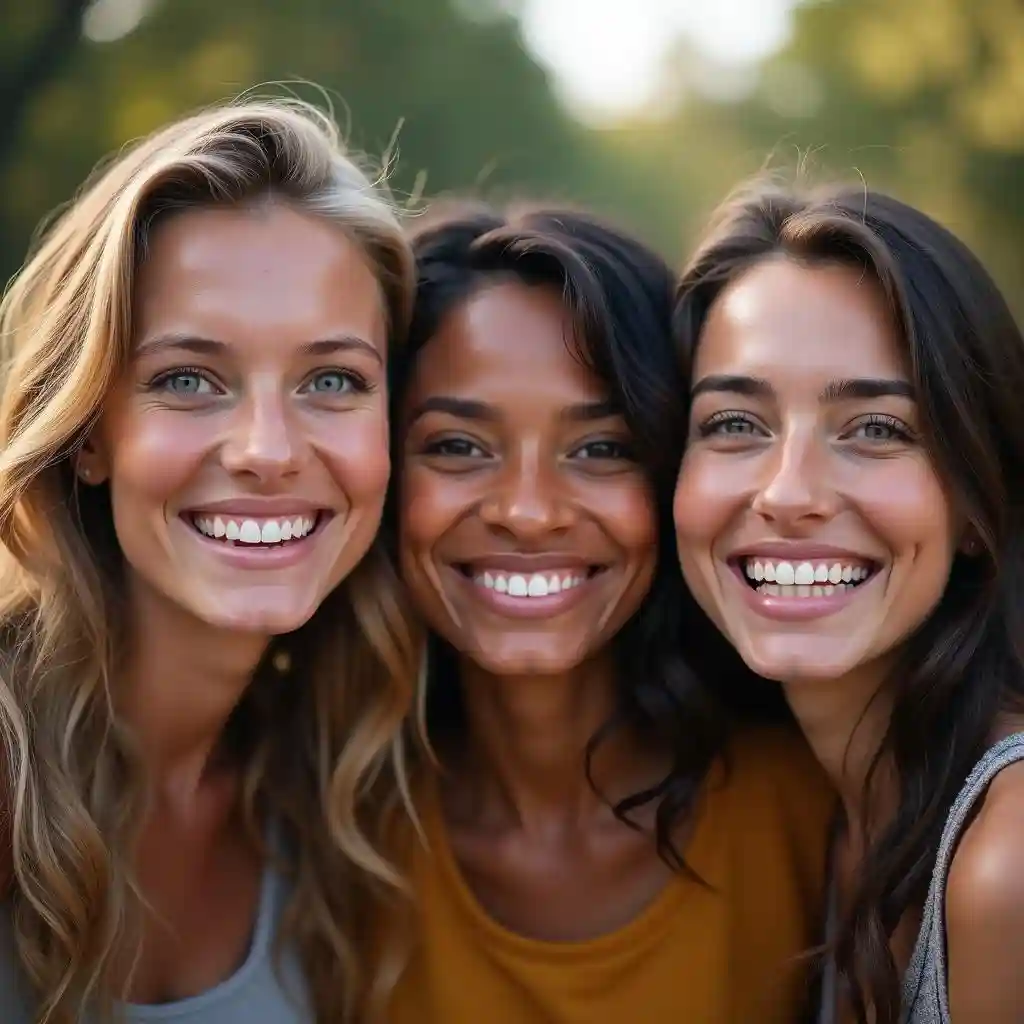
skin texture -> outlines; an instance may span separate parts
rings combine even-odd
[[[970,537],[930,458],[913,396],[897,394],[871,395],[856,387],[829,398],[842,380],[909,381],[898,336],[877,287],[856,270],[837,266],[806,267],[781,258],[760,263],[726,288],[712,309],[702,332],[694,370],[689,444],[680,472],[674,508],[680,561],[688,584],[702,606],[754,671],[779,681],[812,747],[842,795],[848,827],[835,855],[842,898],[847,896],[861,854],[854,840],[868,816],[862,789],[869,760],[888,722],[887,674],[903,640],[929,616],[946,587],[955,555],[970,550]],[[1024,855],[1018,839],[1024,819],[1024,772],[1013,768],[999,777],[956,854],[949,883],[947,928],[953,1020],[960,1024],[1019,1020],[1024,1013],[1024,989],[1019,980],[1019,953],[1024,937]],[[794,562],[815,544],[871,561],[874,574],[831,613],[799,621],[782,621],[759,612],[730,560],[771,543],[789,544]],[[907,965],[919,920],[909,913],[892,936],[892,951],[900,968]],[[891,805],[893,777],[883,766],[875,811]],[[722,376],[763,383],[720,386]]]
[[[218,754],[218,741],[271,636],[300,627],[365,553],[377,530],[389,472],[385,382],[386,328],[381,290],[360,251],[336,227],[272,203],[255,209],[211,209],[178,214],[156,228],[137,288],[137,330],[132,357],[77,465],[83,485],[109,484],[117,536],[125,558],[131,645],[119,709],[139,735],[156,791],[138,848],[138,879],[152,909],[130,995],[137,1002],[172,1001],[202,992],[230,975],[245,957],[254,923],[262,864],[237,819],[238,778]],[[243,503],[271,514],[316,507],[329,513],[292,564],[276,568],[235,564],[188,522],[188,513],[216,502]]]
[[[611,639],[641,603],[650,585],[656,558],[656,521],[650,486],[629,452],[629,437],[623,420],[601,405],[608,397],[600,382],[568,351],[571,327],[556,291],[513,283],[486,286],[450,314],[420,353],[402,411],[401,566],[418,610],[459,655],[459,674],[468,721],[465,742],[441,752],[449,767],[442,797],[451,843],[467,881],[485,908],[507,928],[541,939],[580,939],[607,932],[635,917],[669,878],[649,836],[624,827],[592,792],[583,772],[585,744],[615,708]],[[568,566],[588,578],[564,609],[525,619],[495,607],[471,578],[497,563],[522,572]],[[630,735],[622,734],[601,747],[595,763],[597,781],[612,799],[634,791],[664,767]]]

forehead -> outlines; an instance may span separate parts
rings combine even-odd
[[[504,281],[479,290],[445,316],[437,331],[419,354],[410,387],[411,395],[471,393],[492,403],[527,408],[550,402],[580,401],[582,396],[605,397],[608,388],[574,354],[574,326],[558,292],[551,288]]]
[[[305,341],[324,334],[351,333],[383,345],[386,319],[381,288],[361,248],[333,223],[300,212],[283,203],[272,202],[256,207],[195,209],[172,215],[155,228],[139,273],[136,292],[137,334],[170,330],[230,341],[264,334],[284,341],[293,335]]]
[[[695,372],[699,377],[711,373],[741,373],[771,379],[808,380],[817,386],[823,378],[906,377],[903,347],[882,289],[870,274],[853,267],[833,264],[806,266],[785,258],[773,258],[754,266],[721,292],[707,318],[696,353]]]

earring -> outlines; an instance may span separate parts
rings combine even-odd
[[[285,674],[290,671],[292,664],[292,660],[290,652],[284,648],[280,648],[274,652],[271,658],[272,667],[280,674]]]
[[[82,478],[87,481],[91,479],[92,475],[92,471],[88,466],[80,467],[79,473]]]

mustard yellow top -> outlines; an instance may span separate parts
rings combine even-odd
[[[719,765],[713,770],[685,857],[710,888],[680,874],[628,926],[581,943],[538,941],[510,932],[487,914],[464,881],[449,845],[436,802],[427,801],[423,821],[431,849],[418,851],[412,874],[419,911],[415,953],[395,993],[387,1018],[389,1024],[795,1024],[807,992],[808,963],[796,957],[820,940],[828,824],[834,809],[834,796],[801,736],[782,729],[746,731],[732,743],[729,773]]]

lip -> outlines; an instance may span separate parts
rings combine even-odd
[[[185,508],[181,514],[189,516],[207,514],[234,517],[258,517],[265,518],[284,517],[300,515],[331,514],[333,510],[328,507],[300,499],[283,497],[273,498],[248,497],[209,502]]]
[[[522,554],[506,554],[484,555],[480,557],[461,559],[452,564],[469,567],[480,572],[490,569],[525,574],[550,570],[565,569],[590,570],[602,563],[567,554],[547,553],[538,555]]]
[[[513,597],[479,585],[457,568],[452,567],[449,571],[474,601],[503,617],[519,619],[548,619],[565,613],[586,599],[601,573],[589,576],[580,583],[568,590],[542,597]],[[534,561],[535,570],[519,569],[524,573],[528,571],[542,571],[548,568],[574,568],[563,559],[543,566]],[[487,562],[489,568],[504,568],[495,563]],[[583,567],[588,563],[578,563],[578,567]]]
[[[781,622],[804,622],[829,617],[844,610],[865,591],[874,586],[882,573],[875,572],[860,584],[839,594],[819,597],[781,597],[764,594],[748,585],[744,577],[731,566],[725,566],[732,585],[738,588],[747,607],[761,617]]]
[[[846,560],[877,566],[884,560],[876,555],[866,555],[846,548],[830,545],[777,540],[760,543],[753,543],[736,548],[725,556],[726,562],[733,563],[741,559],[763,556],[790,561],[806,561],[828,559],[839,561]]]
[[[244,570],[276,570],[290,568],[307,560],[317,547],[317,539],[327,525],[326,521],[319,523],[314,531],[301,539],[273,546],[232,544],[206,536],[185,520],[179,517],[175,522],[192,538],[205,549],[204,553],[233,568]]]

